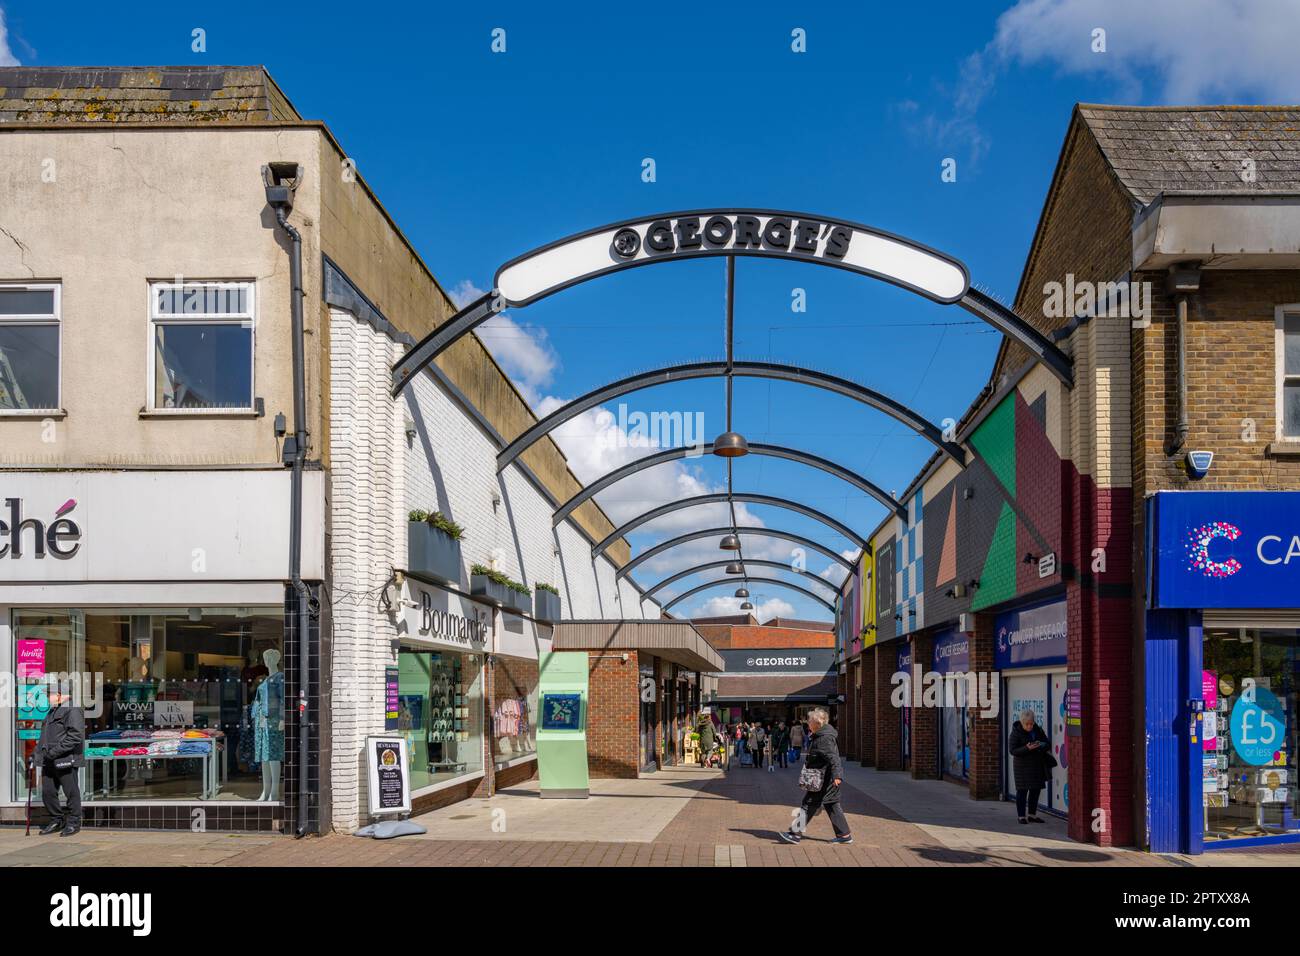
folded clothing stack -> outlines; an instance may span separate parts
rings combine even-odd
[[[136,746],[132,747],[128,747],[112,750],[113,756],[146,756],[149,752],[149,748],[142,746]]]

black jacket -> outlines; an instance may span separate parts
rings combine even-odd
[[[1050,743],[1040,724],[1035,724],[1031,731],[1026,732],[1018,720],[1013,724],[1009,737],[1009,750],[1013,757],[1013,773],[1016,789],[1042,789],[1050,778],[1050,769],[1047,758],[1050,753]],[[1032,740],[1040,741],[1041,746],[1032,750],[1026,745]]]
[[[843,766],[838,749],[836,729],[827,724],[808,737],[806,765],[811,768],[825,768],[823,787],[821,794],[823,803],[834,803],[840,799],[839,787],[835,785],[834,780],[843,778]]]
[[[34,755],[36,766],[45,766],[51,764],[57,759],[69,756],[74,756],[74,767],[84,767],[85,723],[83,709],[63,704],[50,710],[44,720]]]

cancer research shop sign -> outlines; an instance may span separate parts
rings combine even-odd
[[[1067,623],[1066,600],[1058,599],[1051,602],[1000,614],[995,619],[995,655],[996,669],[1001,670],[1027,666],[1041,666],[1065,663],[1067,659]]]
[[[1300,492],[1160,492],[1147,500],[1148,568],[1148,599],[1152,608],[1283,608],[1300,606]]]

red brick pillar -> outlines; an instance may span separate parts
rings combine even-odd
[[[911,774],[914,779],[940,779],[939,733],[939,708],[913,705],[911,711]],[[931,668],[933,660],[933,636],[919,633],[912,638],[913,660],[911,688],[914,700],[921,696],[916,675],[924,673]]]
[[[994,616],[990,614],[975,614],[975,630],[969,641],[969,673],[974,674],[977,684],[967,683],[967,703],[970,715],[970,766],[968,770],[969,791],[972,799],[982,800],[999,798],[1001,792],[1000,777],[1002,751],[1000,725],[1002,688],[1000,677],[995,674],[995,647]],[[980,701],[972,696],[978,687],[978,692],[997,702],[998,706],[991,716],[984,716]]]
[[[883,646],[874,646],[867,651],[871,665],[868,675],[874,682],[875,711],[872,723],[874,728],[876,764],[878,770],[902,770],[901,723],[902,710],[895,702],[895,698],[902,694],[902,689],[897,689],[893,681],[897,663],[897,645],[891,643]]]
[[[876,766],[876,756],[875,719],[876,715],[876,692],[873,649],[865,650],[861,656],[862,678],[857,715],[860,741],[859,752],[861,766]]]

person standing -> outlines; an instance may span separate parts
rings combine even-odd
[[[749,748],[753,757],[754,767],[762,769],[763,747],[766,735],[762,725],[758,722],[754,722],[751,727],[749,738]]]
[[[795,752],[796,761],[800,756],[804,742],[804,733],[802,725],[797,721],[791,726],[790,737],[790,743]]]
[[[787,752],[790,745],[790,732],[783,720],[777,724],[775,732],[775,740],[773,752],[774,763],[779,763],[780,768],[786,768],[788,764]]]
[[[796,820],[789,830],[781,834],[781,839],[788,843],[799,844],[808,825],[822,808],[830,818],[835,835],[831,843],[844,845],[853,843],[853,838],[840,804],[843,767],[837,744],[837,732],[828,724],[829,714],[824,708],[814,708],[808,716],[809,725],[808,754],[805,763],[806,770],[821,771],[822,782],[820,789],[805,792]]]
[[[1056,762],[1050,753],[1050,743],[1045,732],[1036,722],[1034,711],[1025,708],[1011,730],[1009,737],[1009,750],[1013,759],[1013,773],[1016,790],[1016,802],[1018,819],[1021,824],[1032,822],[1040,823],[1044,822],[1037,814],[1040,795]]]
[[[707,766],[714,747],[715,731],[710,715],[706,712],[702,712],[699,717],[697,728],[699,739],[698,757],[701,766]]]
[[[60,688],[50,692],[51,708],[45,717],[33,756],[34,763],[42,770],[42,801],[51,819],[40,831],[43,836],[59,830],[64,837],[75,835],[81,829],[82,812],[78,770],[84,765],[85,722],[82,707],[71,704],[71,697]],[[65,795],[67,802],[66,810],[59,803],[59,789]]]

